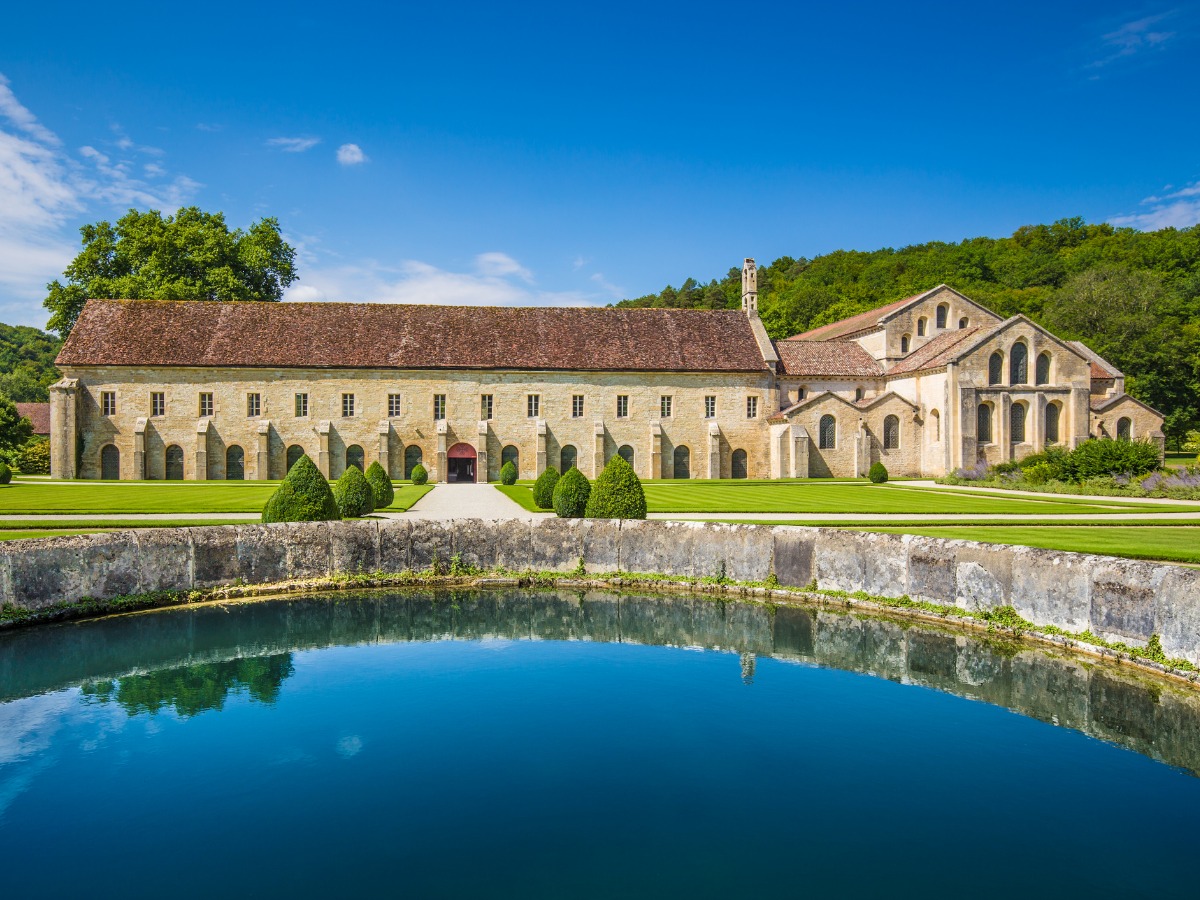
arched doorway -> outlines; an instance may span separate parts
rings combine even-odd
[[[404,478],[410,480],[412,477],[412,471],[415,466],[422,464],[423,460],[423,456],[421,447],[417,445],[409,445],[404,452]]]
[[[359,445],[350,445],[346,451],[346,467],[355,466],[361,471],[365,471],[364,461],[364,449]]]
[[[475,448],[467,443],[458,443],[449,448],[447,455],[447,483],[474,483],[476,479],[476,461],[477,457]]]
[[[105,480],[119,480],[120,476],[120,453],[118,449],[115,445],[110,444],[104,446],[101,451],[101,478]]]
[[[286,465],[289,472],[294,465],[298,462],[301,457],[305,455],[302,447],[298,445],[290,445],[287,450],[286,455]]]
[[[501,467],[511,461],[518,472],[518,477],[520,472],[519,453],[518,448],[513,445],[507,445],[502,448],[501,455]]]
[[[746,451],[742,449],[737,449],[733,451],[731,459],[731,477],[735,479],[746,479],[748,476],[748,468]]]
[[[618,455],[622,457],[631,467],[634,466],[634,459],[635,457],[633,448],[629,445],[622,445],[618,450]]]
[[[690,478],[690,449],[686,446],[678,446],[674,449],[673,458],[673,477],[676,479],[681,479],[685,480]]]
[[[173,444],[167,447],[165,455],[165,476],[167,480],[184,480],[184,455],[181,447]]]
[[[576,467],[577,463],[577,449],[572,445],[567,445],[561,448],[560,457],[560,474],[564,474],[570,469]]]
[[[244,451],[239,445],[233,445],[227,448],[226,457],[226,480],[244,480]]]

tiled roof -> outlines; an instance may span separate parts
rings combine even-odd
[[[1090,368],[1090,378],[1094,380],[1110,380],[1115,378],[1115,376],[1094,360],[1089,360]]]
[[[888,370],[888,375],[898,375],[922,370],[939,368],[946,365],[956,357],[962,344],[984,329],[978,327],[970,327],[963,329],[944,331],[939,334],[898,362]]]
[[[51,418],[50,411],[50,404],[46,402],[37,402],[33,403],[15,403],[19,416],[30,420],[33,428],[33,433],[37,435],[49,435]]]
[[[858,332],[872,329],[877,326],[880,319],[922,296],[920,293],[839,321],[814,328],[807,332],[784,339],[788,341],[817,341],[834,339]]]
[[[880,364],[858,344],[852,341],[797,341],[788,340],[775,343],[780,359],[780,374],[809,377],[880,377],[883,373]]]
[[[473,307],[385,304],[89,300],[57,358],[59,366],[144,366],[570,370],[589,371],[762,371],[766,366],[747,318],[741,311],[721,310]]]

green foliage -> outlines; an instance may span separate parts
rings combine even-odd
[[[338,505],[326,479],[308,456],[304,454],[292,467],[279,487],[266,503],[262,515],[262,522],[328,521],[341,518]]]
[[[532,491],[535,504],[542,509],[550,509],[554,507],[553,499],[555,489],[560,477],[556,467],[548,466],[544,472],[539,476],[534,485]]]
[[[51,449],[49,440],[37,438],[30,440],[13,454],[13,460],[16,466],[22,474],[31,475],[46,475],[50,473]]]
[[[934,242],[868,252],[837,251],[810,259],[782,257],[758,270],[760,316],[772,338],[782,338],[933,288],[943,281],[1005,317],[1021,312],[1065,337],[1081,339],[1126,374],[1129,393],[1166,413],[1165,433],[1174,447],[1189,429],[1200,427],[1200,227],[1143,232],[1070,218],[1047,225],[1024,226],[1007,238],[971,238],[957,243]],[[733,267],[724,277],[704,285],[688,278],[680,288],[666,287],[659,293],[620,302],[623,307],[738,308],[741,270]]]
[[[0,460],[0,485],[7,485],[11,482],[12,476],[12,472],[9,466]]]
[[[29,420],[20,416],[14,402],[5,396],[0,395],[0,454],[9,457],[29,440],[32,436],[32,426]]]
[[[1037,486],[1042,485],[1051,480],[1053,471],[1050,465],[1044,462],[1040,462],[1023,469],[1023,475],[1024,479],[1028,484]]]
[[[587,503],[586,516],[594,518],[646,519],[647,510],[645,494],[639,479],[631,466],[619,455],[614,455],[596,480]]]
[[[585,514],[594,487],[577,467],[571,467],[557,482],[552,494],[552,506],[559,518],[582,518]]]
[[[342,518],[358,518],[374,511],[374,495],[371,484],[367,480],[363,472],[356,465],[350,465],[331,488]]]
[[[222,213],[206,213],[195,207],[186,207],[169,217],[158,212],[131,210],[113,225],[106,220],[80,228],[83,250],[66,268],[63,281],[50,282],[44,306],[51,311],[48,327],[64,337],[70,332],[87,298],[130,299],[252,301],[277,301],[295,279],[294,248],[283,241],[277,219],[265,218],[253,223],[247,231],[229,229]]]
[[[518,477],[518,471],[514,463],[510,460],[501,467],[499,474],[500,482],[505,485],[514,485]]]
[[[888,482],[888,473],[886,468],[882,462],[876,462],[871,465],[868,474],[868,479],[875,484],[881,484]]]
[[[428,473],[422,464],[418,463],[411,469],[411,480],[413,484],[418,486],[425,485],[428,480]]]
[[[60,374],[54,365],[54,360],[61,346],[61,341],[51,335],[27,326],[12,326],[0,324],[0,393],[19,403],[30,402],[45,402],[49,400],[48,386],[59,378]]]
[[[1069,473],[1073,480],[1081,480],[1098,476],[1116,474],[1144,475],[1158,469],[1160,465],[1159,455],[1157,446],[1147,441],[1132,441],[1103,438],[1086,441],[1070,452],[1067,463]]]
[[[394,487],[390,478],[379,462],[375,461],[367,469],[365,476],[372,489],[375,509],[383,509],[391,505],[395,497]]]
[[[1200,431],[1192,430],[1187,432],[1180,448],[1183,452],[1188,453],[1200,454]]]

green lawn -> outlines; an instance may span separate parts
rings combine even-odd
[[[8,541],[26,539],[44,538],[85,534],[104,533],[114,529],[104,528],[81,528],[77,529],[67,528],[56,528],[52,529],[32,529],[0,530],[0,541]]]
[[[1108,498],[1081,500],[1042,494],[1017,497],[894,484],[874,485],[864,481],[846,482],[810,481],[723,481],[643,482],[649,513],[813,513],[981,515],[998,514],[1129,514],[1147,510],[1146,506]],[[519,483],[510,487],[496,486],[526,509],[533,509],[530,486]],[[1200,511],[1200,504],[1154,505],[1154,511]]]
[[[527,511],[540,512],[547,512],[537,507],[533,500],[532,482],[528,483],[519,483],[509,486],[501,484],[495,485],[498,490],[517,503]]]
[[[1193,466],[1197,465],[1197,455],[1188,453],[1165,453],[1165,464],[1169,467],[1180,467]]]
[[[280,482],[248,481],[177,482],[153,481],[104,482],[94,481],[71,481],[67,482],[14,480],[10,485],[0,487],[0,514],[36,515],[45,514],[214,513],[259,512]],[[405,511],[430,489],[431,485],[415,486],[409,483],[397,483],[395,500],[388,510]]]

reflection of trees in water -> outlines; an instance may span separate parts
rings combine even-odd
[[[293,673],[292,657],[290,652],[271,656],[242,658],[221,662],[199,664],[82,685],[84,696],[103,703],[116,702],[131,716],[143,713],[156,713],[171,706],[180,716],[189,717],[207,710],[222,709],[228,695],[245,692],[253,700],[271,705],[278,698],[283,681]]]

